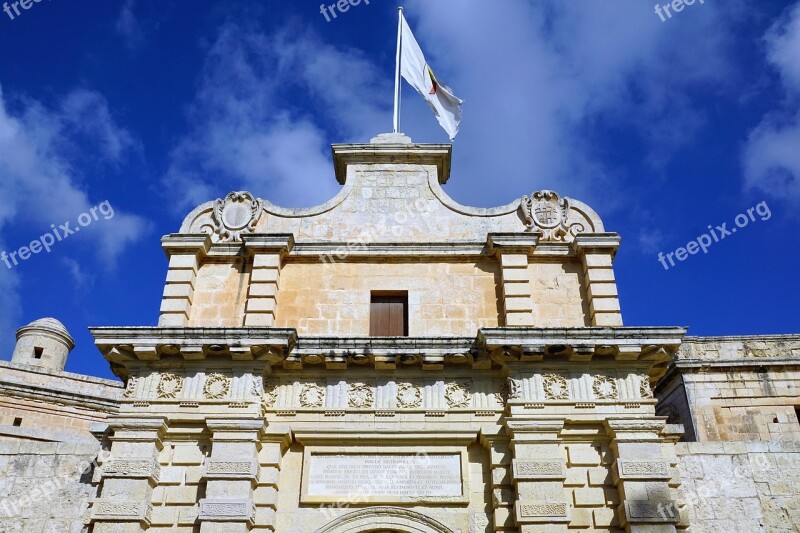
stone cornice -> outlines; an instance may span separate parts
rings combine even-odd
[[[538,244],[541,234],[536,231],[531,233],[489,233],[487,240],[487,247],[492,254],[512,253],[530,255],[532,255]]]
[[[347,175],[347,166],[352,165],[364,164],[399,163],[425,165],[435,165],[437,169],[438,182],[442,184],[446,183],[450,176],[450,168],[452,149],[452,144],[372,144],[332,144],[332,154],[336,178],[339,183],[345,184]]]
[[[572,254],[579,255],[586,253],[608,253],[613,257],[616,253],[621,243],[621,239],[619,235],[615,233],[597,233],[593,234],[581,234],[577,235],[572,243]]]

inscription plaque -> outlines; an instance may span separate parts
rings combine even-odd
[[[417,455],[411,454],[311,454],[308,465],[308,497],[318,497],[378,499],[393,498],[462,497],[462,475],[461,454],[448,454]]]

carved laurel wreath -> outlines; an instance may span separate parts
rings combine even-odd
[[[262,405],[266,408],[272,407],[276,404],[277,400],[277,386],[273,384],[269,383],[265,383],[263,389],[263,396]]]
[[[535,225],[542,233],[542,241],[570,242],[579,233],[585,231],[583,224],[577,222],[569,223],[568,219],[571,208],[568,198],[560,198],[556,192],[549,190],[543,190],[532,193],[531,197],[523,196],[520,205],[526,226],[531,230]]]
[[[615,380],[608,376],[601,376],[603,375],[594,377],[592,388],[594,395],[597,399],[613,399],[617,398],[617,385]]]
[[[203,392],[205,397],[211,399],[222,399],[228,396],[230,389],[230,379],[225,375],[218,373],[214,373],[207,376],[204,385]]]
[[[654,396],[653,391],[651,387],[649,376],[643,374],[640,378],[640,385],[639,389],[641,397],[645,399],[652,399]]]
[[[348,397],[349,399],[348,403],[350,407],[357,408],[364,408],[372,406],[374,402],[374,392],[369,385],[362,383],[353,383],[349,385]]]
[[[309,383],[303,385],[299,397],[301,406],[314,408],[323,406],[325,392],[323,388],[316,384]]]
[[[422,394],[419,388],[409,383],[400,383],[397,388],[397,406],[403,408],[415,408],[421,406],[422,402]]]
[[[175,398],[183,391],[183,378],[173,373],[166,372],[168,373],[162,373],[160,379],[156,392],[159,398]]]
[[[138,378],[133,376],[129,377],[127,385],[123,395],[124,398],[130,398],[134,396],[136,391],[137,384]]]
[[[546,399],[555,400],[564,400],[569,399],[569,389],[566,378],[562,375],[550,373],[542,376],[544,392]]]
[[[471,400],[471,383],[468,381],[464,381],[460,382],[452,382],[445,385],[445,398],[450,408],[456,408],[469,407]]]

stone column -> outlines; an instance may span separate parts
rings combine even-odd
[[[160,310],[159,327],[184,327],[188,325],[189,317],[194,295],[195,283],[201,260],[208,252],[212,242],[208,235],[182,235],[174,234],[162,238],[162,247],[165,251],[169,259],[169,267]]]
[[[674,533],[680,518],[678,508],[672,497],[672,490],[669,485],[671,477],[668,461],[668,454],[664,453],[663,446],[672,446],[662,435],[665,425],[662,419],[610,419],[605,421],[607,431],[611,439],[611,448],[615,461],[612,471],[613,480],[620,493],[621,504],[618,512],[621,524],[627,533]]]
[[[598,235],[578,235],[573,243],[574,253],[580,255],[583,263],[584,283],[590,303],[591,322],[592,326],[623,326],[615,277],[613,269],[613,259],[620,242],[618,234],[600,234]]]
[[[253,266],[246,305],[245,326],[274,326],[277,299],[283,256],[290,252],[294,244],[293,234],[283,235],[242,235],[245,250],[253,259]]]
[[[198,519],[201,525],[200,533],[212,533],[223,530],[227,533],[247,532],[254,526],[255,512],[253,493],[259,474],[258,451],[265,428],[263,419],[208,419],[206,424],[211,434],[211,454],[206,460],[203,477],[206,481],[206,497],[200,500],[200,510]]]
[[[105,461],[100,471],[101,483],[100,496],[92,505],[90,518],[94,533],[131,533],[143,531],[149,527],[152,509],[151,502],[154,488],[157,484],[160,471],[158,456],[163,446],[163,439],[166,432],[166,418],[113,418],[109,420],[111,448],[109,460]]]
[[[566,533],[570,519],[570,505],[566,498],[564,483],[566,476],[565,459],[559,445],[560,434],[564,425],[564,420],[510,420],[507,424],[512,436],[511,447],[513,452],[512,473],[512,480],[515,485],[518,499],[515,504],[515,518],[519,533]]]
[[[489,451],[490,461],[492,492],[493,524],[495,532],[517,531],[514,521],[513,507],[517,499],[516,492],[512,483],[511,472],[512,456],[508,434],[488,434],[481,432],[481,444]]]
[[[494,233],[489,234],[487,246],[496,254],[500,263],[502,276],[503,302],[505,326],[534,326],[532,292],[528,270],[529,257],[537,245],[539,234],[524,233],[520,234],[505,234]]]

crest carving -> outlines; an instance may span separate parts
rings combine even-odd
[[[469,407],[472,399],[471,392],[471,383],[467,381],[460,382],[455,382],[447,383],[445,387],[445,398],[450,408],[460,408]]]
[[[355,408],[363,408],[372,407],[374,400],[374,392],[369,385],[362,383],[354,383],[349,386],[348,398],[349,396],[349,406]]]
[[[311,383],[303,384],[299,397],[300,403],[302,407],[318,408],[323,406],[325,391],[321,386]]]
[[[536,228],[542,232],[542,241],[571,242],[576,235],[585,231],[584,225],[577,222],[569,223],[570,207],[569,199],[560,197],[556,192],[548,190],[542,190],[533,193],[530,197],[526,196],[522,198],[520,207],[522,210],[526,225],[528,229]]]
[[[207,375],[203,389],[204,397],[211,399],[222,399],[228,396],[230,388],[230,381],[228,377],[219,373],[215,373]]]
[[[397,406],[403,408],[413,408],[420,407],[422,403],[422,394],[419,388],[409,383],[402,383],[397,386]]]
[[[233,242],[242,240],[240,235],[253,232],[263,210],[263,206],[261,200],[254,198],[250,192],[230,192],[224,199],[217,199],[214,203],[211,219],[211,224],[207,224],[200,228],[202,232],[215,235],[218,242]]]
[[[566,378],[561,375],[551,373],[543,375],[543,386],[546,399],[553,400],[564,400],[569,399],[569,389]]]
[[[156,391],[158,398],[175,398],[183,391],[183,378],[173,373],[166,372],[162,374]]]
[[[617,387],[616,380],[608,376],[596,376],[593,382],[592,391],[597,399],[613,399],[617,398]]]

